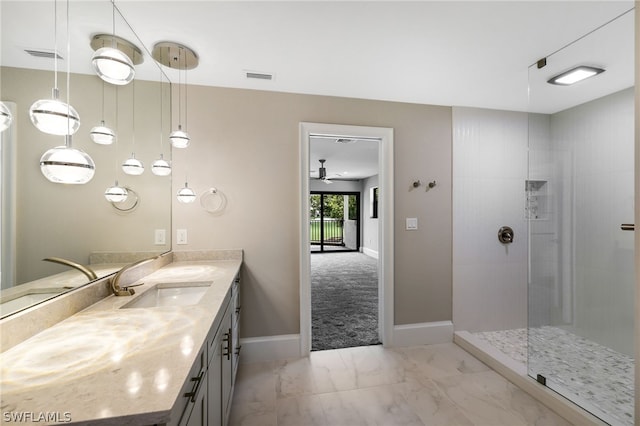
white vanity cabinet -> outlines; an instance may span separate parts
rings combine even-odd
[[[236,373],[239,359],[240,348],[238,335],[240,307],[239,290],[239,276],[236,276],[209,333],[206,341],[199,354],[181,393],[181,400],[177,402],[173,411],[177,413],[181,412],[180,420],[176,424],[180,426],[223,426],[228,423]]]

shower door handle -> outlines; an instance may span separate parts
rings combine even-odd
[[[621,230],[628,231],[635,231],[635,224],[621,224]]]

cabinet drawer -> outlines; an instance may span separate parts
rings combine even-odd
[[[216,317],[207,337],[207,343],[206,341],[207,351],[207,365],[210,363],[214,356],[215,352],[215,340],[217,335],[220,331],[220,327],[224,317],[227,313],[230,308],[230,304],[232,292],[230,288],[225,297],[221,306],[221,308]]]
[[[180,419],[188,418],[190,412],[193,408],[196,395],[202,386],[206,386],[205,380],[206,368],[206,348],[203,346],[199,352],[189,373],[180,391],[180,393],[172,410],[172,416],[171,425],[179,424]]]

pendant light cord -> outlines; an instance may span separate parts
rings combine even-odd
[[[135,78],[132,82],[132,109],[133,107],[132,114],[132,151],[133,149],[132,156],[136,155],[135,154],[135,147],[136,143],[135,136],[135,82],[136,84]]]
[[[179,50],[178,66],[179,80],[179,86],[178,84],[179,92],[179,127],[181,127],[182,120],[181,111],[182,96],[181,91],[181,75],[180,64],[182,53],[182,47],[180,47]]]
[[[187,71],[187,55],[184,55],[184,61],[185,83],[185,115],[184,119],[185,125],[185,131],[189,130],[188,129],[188,84],[187,80],[188,76]]]
[[[163,86],[162,88],[163,82],[163,74],[161,69],[160,71],[160,124],[160,140],[161,150],[160,154],[162,157],[163,151]]]
[[[57,100],[58,84],[58,55],[57,32],[57,0],[54,0],[54,79],[53,98]]]
[[[70,50],[70,26],[69,21],[70,15],[69,11],[70,7],[70,0],[67,0],[66,6],[67,32],[67,71],[66,82],[67,86],[66,88],[67,94],[66,98],[67,106],[67,128],[68,138],[66,138],[67,143],[67,147],[71,148],[71,131],[70,108],[70,65],[71,61]]]

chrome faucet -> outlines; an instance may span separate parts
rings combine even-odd
[[[98,278],[97,274],[91,269],[73,261],[62,258],[54,257],[43,258],[42,260],[56,263],[68,266],[78,270],[84,274],[90,281],[94,280]]]
[[[161,256],[154,256],[154,257],[143,259],[139,261],[132,263],[121,268],[110,280],[110,285],[112,292],[115,296],[129,296],[135,294],[135,290],[132,287],[143,285],[143,283],[141,283],[124,287],[120,287],[119,281],[124,272],[125,272],[133,267],[138,266],[142,264],[159,258]]]

